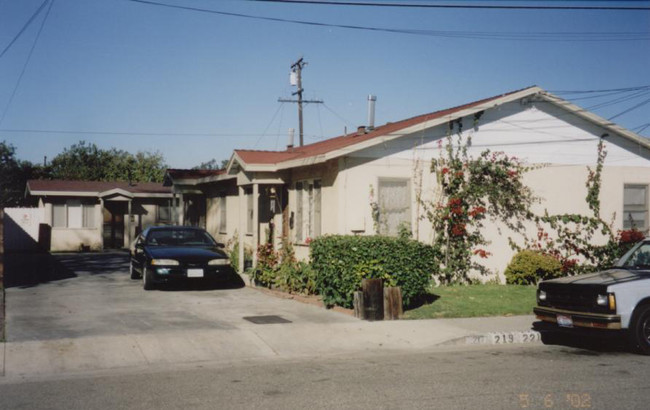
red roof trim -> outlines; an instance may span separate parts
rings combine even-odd
[[[364,134],[352,133],[283,151],[234,150],[245,164],[272,165],[287,161],[315,156],[324,154],[398,131],[424,122],[443,117],[510,95],[533,88],[534,86],[488,98],[455,107],[417,116],[380,126]]]

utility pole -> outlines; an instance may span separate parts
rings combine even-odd
[[[291,94],[298,97],[297,100],[278,99],[278,102],[289,102],[298,104],[299,135],[299,145],[303,146],[304,139],[303,124],[303,103],[318,103],[322,104],[323,100],[303,100],[302,76],[301,75],[303,67],[307,65],[307,62],[303,61],[302,57],[291,65],[291,84],[297,86],[297,90]],[[295,85],[293,83],[295,77]]]

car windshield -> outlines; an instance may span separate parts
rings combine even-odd
[[[208,233],[204,231],[193,229],[165,229],[163,230],[155,230],[149,233],[146,239],[146,245],[151,246],[216,246],[216,243]]]
[[[615,266],[620,267],[631,269],[650,269],[650,242],[642,242],[635,246],[629,251],[617,262]]]

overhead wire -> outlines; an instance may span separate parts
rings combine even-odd
[[[431,30],[405,29],[329,23],[255,15],[221,11],[219,10],[172,4],[149,0],[123,0],[129,2],[152,6],[242,18],[283,23],[287,23],[320,27],[337,28],[367,31],[428,36],[446,38],[454,38],[484,40],[517,41],[582,42],[611,41],[645,41],[650,40],[650,32],[486,32]]]
[[[37,44],[49,15],[55,0],[50,0],[49,6],[40,26],[21,71],[21,72],[13,89],[9,99],[0,117],[0,124],[1,126],[9,109],[12,103],[18,89],[22,81],[22,79],[30,62],[35,48]]]
[[[393,2],[387,3],[380,2],[342,1],[312,0],[245,0],[251,2],[297,4],[340,6],[373,7],[406,8],[422,8],[445,9],[489,9],[512,10],[593,10],[645,11],[650,11],[650,7],[628,6],[545,6],[523,5],[500,5],[474,4],[470,5],[464,4],[454,4],[448,3],[444,4],[400,3]]]
[[[32,15],[13,38],[3,50],[0,54],[0,60],[32,23],[35,19],[41,12],[44,8],[48,1],[49,0],[44,0],[40,7],[35,11]]]

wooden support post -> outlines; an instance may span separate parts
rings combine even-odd
[[[401,289],[398,287],[388,287],[383,289],[384,305],[384,320],[399,320],[403,314]]]
[[[365,318],[370,321],[383,320],[384,316],[383,297],[383,283],[381,279],[362,279],[362,287],[364,303]]]
[[[354,316],[359,319],[364,320],[366,319],[365,315],[364,304],[363,292],[359,291],[355,291],[354,294],[353,307],[354,305]]]

